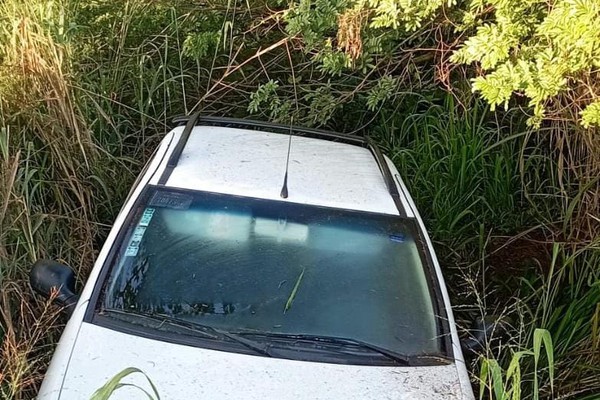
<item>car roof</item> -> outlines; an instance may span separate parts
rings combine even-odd
[[[367,147],[330,140],[233,127],[200,125],[189,127],[187,135],[181,126],[173,130],[173,143],[185,142],[176,163],[163,180],[164,186],[284,201],[330,207],[398,215],[402,215],[404,210],[392,196],[373,151]],[[289,146],[288,186],[288,196],[285,200],[281,195],[286,169]],[[171,153],[177,152],[176,147]]]

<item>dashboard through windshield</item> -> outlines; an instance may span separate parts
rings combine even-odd
[[[98,311],[105,314],[158,317],[219,331],[251,334],[265,342],[270,337],[293,337],[342,338],[406,356],[444,355],[439,325],[426,274],[414,221],[393,216],[202,192],[183,191],[152,187],[145,193],[134,212],[134,216],[108,260],[110,271],[103,286]],[[228,339],[217,335],[215,340]]]

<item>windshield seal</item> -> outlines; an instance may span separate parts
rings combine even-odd
[[[151,333],[137,325],[121,321],[117,323],[110,322],[110,317],[101,314],[102,310],[102,300],[110,274],[116,263],[116,256],[124,239],[131,233],[135,221],[139,218],[150,195],[159,189],[192,194],[202,193],[213,195],[231,197],[266,203],[281,203],[280,201],[184,189],[151,185],[144,187],[139,196],[135,200],[114,241],[105,260],[95,285],[83,321],[116,330],[167,342],[184,344],[188,340],[161,332],[155,332]],[[435,318],[441,353],[431,355],[433,361],[437,357],[447,360],[453,360],[452,341],[444,300],[442,296],[438,278],[434,266],[431,254],[416,219],[387,214],[375,213],[357,210],[341,210],[337,208],[299,204],[303,206],[323,210],[335,210],[360,215],[377,216],[402,221],[411,226],[414,234],[425,273],[426,279],[435,313]],[[193,342],[199,347],[209,348],[222,346],[207,346],[202,339],[195,338]],[[445,362],[433,362],[432,365],[443,365]],[[224,347],[230,347],[231,343],[224,343]],[[226,351],[245,352],[232,349]]]

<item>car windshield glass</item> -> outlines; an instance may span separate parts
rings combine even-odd
[[[441,354],[441,343],[432,301],[419,248],[414,221],[392,216],[225,195],[152,188],[135,212],[131,225],[111,260],[112,268],[104,289],[103,308],[166,316],[230,332],[249,332],[346,338],[367,343],[404,355]]]

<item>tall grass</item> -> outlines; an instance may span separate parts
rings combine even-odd
[[[483,399],[487,393],[487,398],[498,400],[516,400],[522,398],[522,361],[527,357],[534,358],[533,381],[533,386],[531,390],[534,399],[539,399],[539,377],[540,373],[538,369],[542,355],[545,354],[548,365],[548,378],[552,389],[553,386],[554,370],[554,350],[550,334],[547,330],[539,329],[535,329],[533,333],[533,349],[514,352],[511,357],[505,372],[496,360],[488,358],[482,358],[480,374],[480,385],[479,398]],[[545,351],[542,353],[542,346]]]
[[[482,389],[487,388],[497,399],[510,393],[513,398],[547,398],[576,399],[600,393],[600,376],[597,369],[600,364],[600,338],[599,334],[600,300],[600,253],[596,245],[575,251],[569,246],[555,243],[550,268],[547,274],[521,278],[521,285],[513,288],[513,294],[503,312],[514,321],[500,344],[490,339],[489,345],[481,359]],[[535,346],[538,327],[543,328],[548,341],[552,338],[552,346],[546,344],[546,349],[552,352],[546,354],[545,362],[553,365],[552,371],[547,368],[541,374],[539,361],[530,358],[540,349]],[[506,368],[505,380],[501,378],[501,365]],[[502,381],[503,390],[493,389],[499,385],[498,380]],[[521,391],[518,397],[514,397],[517,390]],[[528,350],[533,341],[534,349]],[[519,370],[515,370],[517,362]]]
[[[105,56],[92,59],[81,47],[91,45],[78,36],[84,28],[75,23],[79,17],[73,8],[74,2],[55,0],[37,0],[27,1],[5,0],[0,3],[0,148],[0,288],[2,295],[0,310],[0,392],[2,399],[28,399],[34,397],[60,332],[62,322],[55,309],[33,297],[26,278],[32,263],[39,258],[54,258],[75,268],[80,282],[84,281],[92,265],[100,243],[147,152],[165,129],[167,113],[175,111],[164,104],[181,104],[171,84],[179,81],[167,71],[157,75],[165,56],[170,58],[171,45],[151,37],[139,41],[135,51],[122,47],[134,15],[143,15],[143,1],[113,5],[130,16],[114,27],[114,36],[94,54]]]
[[[556,378],[559,395],[564,398],[575,397],[581,394],[600,394],[600,376],[598,368],[600,361],[600,241],[582,248],[573,248],[573,246],[556,246],[551,269],[546,277],[543,277],[541,287],[532,293],[530,298],[524,298],[524,304],[538,304],[535,308],[526,307],[523,311],[526,320],[533,321],[552,332],[558,373]]]
[[[93,140],[70,85],[72,77],[68,39],[65,33],[68,26],[67,11],[62,2],[34,1],[27,2],[5,1],[0,3],[0,164],[0,286],[2,297],[0,305],[0,332],[2,343],[0,350],[0,392],[5,399],[33,398],[59,331],[58,315],[55,309],[33,297],[26,283],[27,273],[32,261],[49,254],[78,268],[82,280],[94,257],[93,243],[96,232],[93,216],[95,208],[93,187],[89,179],[91,167],[100,160]]]
[[[455,248],[462,247],[470,240],[477,237],[481,224],[498,234],[511,231],[524,224],[526,208],[520,194],[519,164],[515,157],[518,153],[518,142],[506,141],[500,147],[496,145],[504,136],[503,129],[490,120],[490,114],[482,101],[473,100],[466,111],[458,106],[452,96],[448,95],[437,103],[426,100],[420,100],[418,96],[400,112],[389,113],[382,112],[380,122],[374,133],[402,172],[405,180],[421,212],[425,217],[435,239],[442,241]]]

